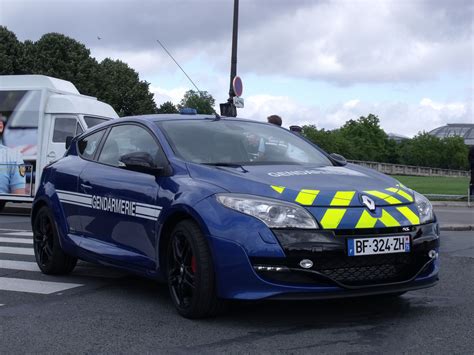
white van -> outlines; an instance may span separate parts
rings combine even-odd
[[[0,77],[0,211],[7,201],[32,202],[40,176],[45,165],[61,157],[65,151],[65,144],[67,136],[74,136],[95,125],[118,116],[111,106],[93,97],[82,95],[71,82],[42,75],[8,75]]]

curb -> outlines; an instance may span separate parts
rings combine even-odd
[[[465,225],[458,224],[454,225],[440,225],[440,230],[443,231],[469,231],[474,230],[474,225]]]
[[[433,207],[469,207],[467,203],[468,202],[454,201],[430,201]]]

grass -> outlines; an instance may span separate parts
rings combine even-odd
[[[467,195],[467,191],[469,184],[469,177],[433,177],[411,176],[394,175],[393,177],[408,187],[422,194],[435,194],[458,195]]]

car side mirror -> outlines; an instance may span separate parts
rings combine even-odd
[[[73,138],[73,136],[68,136],[66,137],[65,146],[66,150],[69,149],[69,148],[71,145]]]
[[[329,155],[332,160],[338,164],[338,165],[343,166],[347,165],[348,162],[347,161],[342,155],[336,153],[332,153]]]
[[[157,167],[152,157],[149,153],[143,152],[134,152],[122,156],[119,161],[120,165],[119,166],[125,169],[149,174],[154,175],[159,175],[165,170],[164,167]]]

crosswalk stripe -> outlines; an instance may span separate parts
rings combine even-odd
[[[34,251],[32,248],[16,247],[8,247],[0,246],[0,253],[12,254],[25,255],[34,255]]]
[[[13,236],[28,237],[32,237],[33,235],[34,234],[30,231],[13,231],[15,232],[3,233],[4,235]]]
[[[38,267],[36,262],[17,261],[15,260],[0,260],[0,269],[9,269],[13,270],[30,271],[40,271],[39,267]]]
[[[16,238],[4,237],[0,237],[0,242],[9,243],[29,244],[33,244],[33,240],[32,239],[22,238]]]
[[[44,281],[4,277],[0,277],[0,290],[20,292],[34,293],[39,294],[50,294],[58,292],[67,290],[73,288],[83,286],[82,284],[67,283]]]

